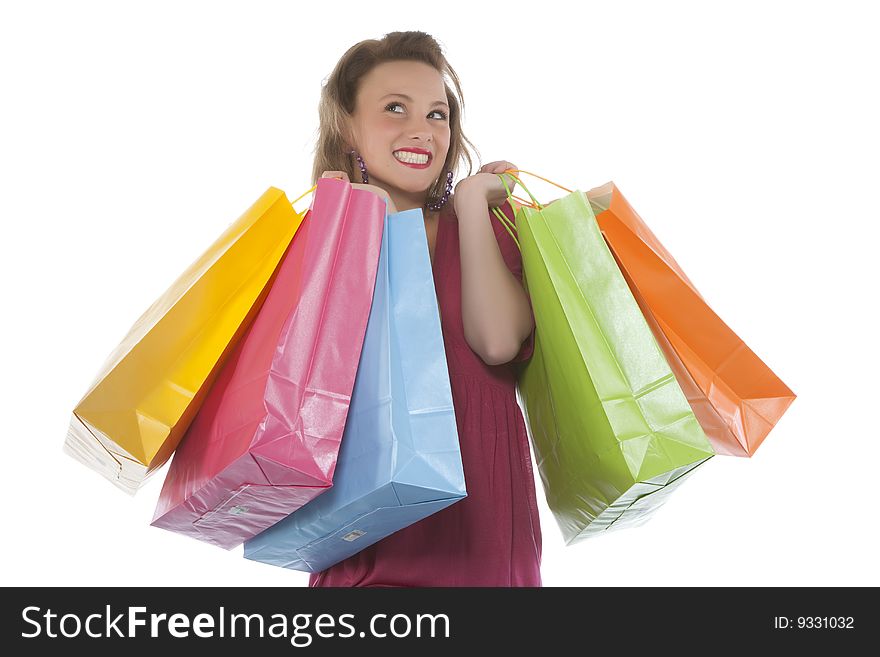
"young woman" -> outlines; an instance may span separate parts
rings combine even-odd
[[[434,38],[421,32],[393,32],[381,39],[359,42],[345,53],[321,90],[319,135],[312,177],[339,177],[383,196],[391,212],[422,208],[433,270],[468,495],[462,500],[384,539],[309,579],[311,586],[540,586],[541,536],[527,434],[515,393],[517,364],[531,357],[535,324],[530,302],[522,284],[522,264],[516,244],[489,208],[499,206],[512,221],[513,213],[498,173],[515,167],[507,160],[486,164],[474,176],[461,124],[462,95],[458,78]],[[469,174],[452,187],[460,159],[467,160]]]

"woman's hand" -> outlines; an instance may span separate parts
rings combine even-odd
[[[352,188],[369,191],[377,195],[381,198],[386,201],[389,214],[397,213],[396,206],[387,191],[377,186],[369,184],[365,184],[351,183]],[[322,173],[321,178],[337,178],[349,183],[349,179],[347,173],[340,171],[326,171]]]
[[[515,165],[507,161],[496,161],[487,164],[480,168],[479,172],[460,181],[455,188],[454,202],[461,198],[465,198],[475,195],[484,199],[489,207],[496,207],[502,205],[508,199],[508,193],[498,175],[509,169],[519,170]],[[505,177],[512,195],[516,180],[508,173]]]

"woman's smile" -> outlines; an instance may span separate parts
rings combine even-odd
[[[397,161],[406,166],[418,169],[424,169],[429,167],[432,159],[430,153],[421,149],[404,149],[395,151],[394,150],[393,155]]]

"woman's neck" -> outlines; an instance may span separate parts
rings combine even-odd
[[[426,202],[426,196],[417,194],[413,195],[396,191],[388,190],[390,196],[398,211],[404,211],[414,209],[424,209]]]
[[[427,198],[408,198],[405,196],[396,195],[392,192],[388,192],[398,212],[414,209],[422,209],[425,218],[432,218],[441,214],[442,210],[434,210],[426,209]],[[444,206],[452,207],[453,199],[451,194]]]
[[[398,212],[414,209],[424,209],[427,201],[427,196],[425,192],[417,193],[406,192],[386,183],[377,178],[369,182],[383,189],[388,193]]]

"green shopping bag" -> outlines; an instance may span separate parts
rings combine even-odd
[[[516,226],[510,227],[501,212],[495,212],[521,246],[525,284],[530,295],[536,326],[534,354],[519,372],[518,387],[525,409],[527,427],[548,502],[568,545],[610,529],[643,524],[695,468],[715,455],[602,236],[586,195],[579,190],[542,207],[523,185],[536,207],[519,206],[515,214]]]

